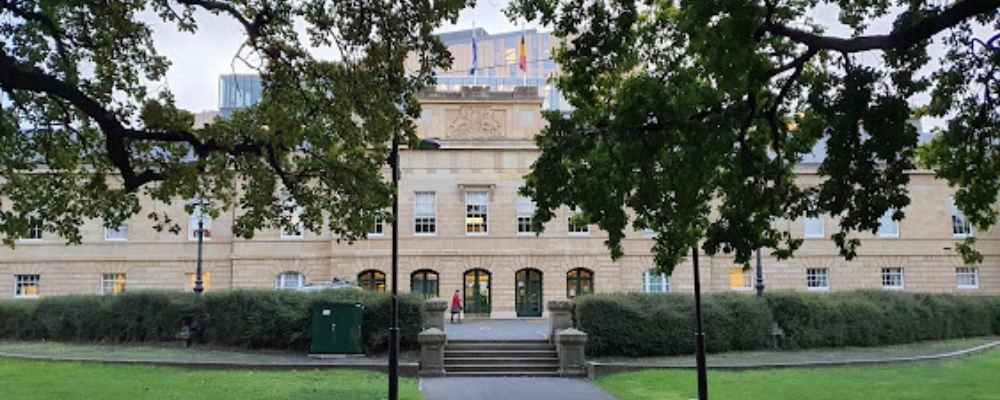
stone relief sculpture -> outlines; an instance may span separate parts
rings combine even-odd
[[[505,136],[504,117],[504,111],[492,109],[484,107],[463,107],[457,110],[448,110],[448,132],[450,132],[449,138],[462,139],[501,138]]]

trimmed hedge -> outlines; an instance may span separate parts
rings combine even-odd
[[[172,341],[182,327],[184,318],[191,318],[198,328],[193,338],[194,342],[231,347],[280,349],[302,351],[308,349],[310,341],[309,324],[311,306],[318,301],[359,303],[365,304],[364,337],[367,351],[373,353],[385,350],[388,345],[388,330],[391,308],[390,296],[349,290],[308,293],[262,290],[237,290],[206,293],[201,299],[189,293],[149,291],[130,292],[119,296],[69,296],[47,297],[37,301],[0,301],[0,339],[112,342],[116,343]],[[414,347],[422,324],[422,298],[401,295],[399,303],[401,342],[404,347]]]
[[[594,356],[605,355],[638,356],[689,354],[694,352],[695,344],[693,332],[693,297],[679,294],[654,295],[634,294],[596,294],[577,298],[576,316],[580,329],[588,334],[587,353]],[[765,303],[752,297],[728,294],[703,297],[703,312],[706,334],[706,348],[716,352],[759,349],[766,346],[772,323],[772,316]]]
[[[925,340],[935,340],[1000,334],[1000,298],[941,294],[918,294],[880,291],[859,291],[831,293],[769,293],[763,299],[739,294],[712,294],[703,297],[703,318],[706,334],[706,352],[718,352],[765,349],[772,346],[772,327],[775,323],[785,332],[780,347],[793,349],[825,347],[890,345]],[[592,356],[650,356],[690,354],[694,352],[693,319],[693,297],[681,294],[654,295],[642,294],[597,294],[577,298],[575,315],[579,328],[588,333],[587,353]]]

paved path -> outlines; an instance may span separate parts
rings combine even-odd
[[[448,340],[543,340],[548,339],[551,326],[548,319],[526,319],[494,320],[464,320],[459,324],[452,324],[446,320],[445,329]]]
[[[593,385],[588,380],[565,378],[515,378],[425,378],[421,380],[421,389],[427,400],[592,400],[615,400],[615,398]]]

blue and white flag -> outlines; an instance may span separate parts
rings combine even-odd
[[[472,62],[470,71],[470,75],[475,75],[478,68],[478,44],[475,36],[473,36],[472,41]]]

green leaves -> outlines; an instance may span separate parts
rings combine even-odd
[[[556,82],[575,109],[567,114],[546,113],[549,125],[537,140],[542,151],[522,191],[539,204],[534,221],[539,227],[560,206],[578,207],[606,232],[612,259],[622,256],[621,241],[628,226],[656,231],[654,250],[657,266],[668,274],[698,243],[709,254],[733,254],[737,263],[747,263],[757,248],[768,248],[777,259],[792,257],[803,241],[790,235],[788,222],[807,216],[835,216],[840,229],[831,236],[845,258],[856,256],[860,242],[854,232],[876,232],[881,216],[892,209],[894,219],[901,219],[910,200],[907,188],[916,152],[918,132],[910,120],[918,114],[955,117],[944,134],[921,150],[922,161],[959,188],[955,201],[982,230],[996,222],[996,195],[1000,190],[999,109],[993,99],[1000,90],[1000,54],[977,55],[969,50],[971,20],[989,20],[1000,29],[999,7],[961,0],[948,8],[914,1],[629,1],[523,0],[514,2],[507,13],[530,20],[538,18],[566,42],[555,54],[563,70]],[[812,19],[822,5],[840,7],[840,21],[856,32],[857,37],[826,36],[823,26]],[[876,18],[893,17],[893,31],[881,35],[861,36]],[[942,37],[950,52],[944,59],[932,60],[926,46]],[[939,60],[943,67],[928,77],[921,68]],[[930,103],[920,104],[913,98],[933,89]],[[806,182],[798,174],[815,171],[820,179]],[[809,159],[819,164],[800,165],[806,155],[815,152]],[[974,255],[969,242],[965,255]],[[856,52],[868,52],[864,61]]]
[[[361,239],[390,202],[390,188],[383,174],[389,143],[396,134],[409,141],[416,138],[412,119],[419,115],[418,91],[433,81],[433,71],[450,65],[450,55],[432,33],[445,21],[454,21],[467,0],[382,2],[268,1],[149,0],[134,2],[91,2],[71,0],[31,0],[0,4],[0,92],[7,101],[0,104],[0,236],[9,244],[27,233],[31,217],[45,220],[45,229],[75,243],[80,241],[79,227],[88,220],[99,219],[110,228],[139,213],[139,198],[154,204],[205,198],[211,215],[236,206],[234,230],[238,236],[252,237],[257,230],[272,228],[298,229],[298,223],[311,232],[331,231],[339,239]],[[261,60],[259,69],[264,85],[261,103],[203,127],[193,127],[193,114],[177,107],[169,90],[159,90],[170,62],[158,54],[148,21],[149,13],[181,32],[197,32],[197,15],[211,14],[236,21],[247,36],[241,54],[251,53]],[[178,218],[158,211],[147,214],[158,230],[179,231]],[[337,63],[314,58],[309,46],[336,48],[341,56]],[[415,61],[415,67],[403,68],[408,57]],[[306,44],[300,38],[298,26],[304,26]]]

